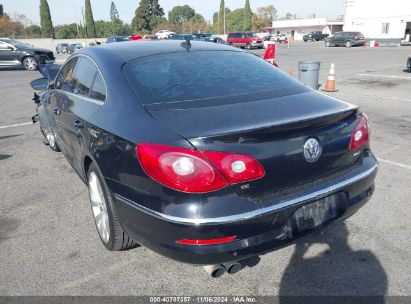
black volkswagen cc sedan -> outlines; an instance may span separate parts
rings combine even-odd
[[[42,73],[50,79],[41,79],[31,82],[34,89],[48,88],[38,96],[38,111],[41,128],[53,150],[61,149],[70,164],[89,189],[92,213],[102,242],[110,250],[125,250],[141,244],[165,256],[187,263],[204,265],[218,271],[225,269],[232,274],[237,261],[274,250],[312,231],[351,216],[371,198],[379,164],[370,149],[370,132],[367,117],[355,106],[313,91],[261,59],[247,52],[224,45],[191,41],[137,41],[82,49],[70,57],[60,70],[44,68]]]

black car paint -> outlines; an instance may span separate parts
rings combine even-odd
[[[100,102],[52,88],[41,96],[52,127],[56,130],[58,143],[67,159],[84,182],[88,166],[92,161],[98,166],[114,199],[114,203],[124,230],[139,243],[173,259],[194,264],[212,264],[236,260],[274,250],[291,242],[300,236],[288,231],[290,217],[297,208],[331,194],[339,193],[339,221],[350,216],[368,201],[373,191],[378,165],[368,146],[355,153],[348,151],[349,140],[360,113],[356,107],[313,91],[301,85],[270,100],[180,109],[150,109],[142,106],[123,74],[121,67],[127,62],[138,57],[174,52],[188,52],[178,41],[139,42],[106,45],[102,47],[82,49],[70,58],[86,58],[93,61],[104,78],[107,89],[107,100]],[[161,185],[146,175],[140,164],[135,151],[136,144],[144,142],[158,143],[190,149],[225,151],[249,154],[261,162],[268,174],[263,179],[224,188],[213,192],[196,194],[177,191]],[[303,141],[314,136],[324,145],[323,157],[316,165],[305,162],[302,153]],[[206,246],[195,246],[176,244],[177,239],[211,239],[234,235],[239,238],[231,243]],[[190,51],[225,51],[240,52],[240,50],[216,44],[193,42]]]
[[[38,63],[54,62],[55,58],[53,53],[51,50],[47,49],[32,47],[28,45],[25,47],[16,47],[12,44],[14,39],[1,39],[0,37],[0,42],[6,46],[13,46],[9,49],[3,49],[5,48],[0,49],[0,66],[22,66],[24,59],[28,57],[32,57],[36,59]]]

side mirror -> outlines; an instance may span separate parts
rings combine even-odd
[[[39,90],[40,91],[48,89],[49,85],[49,80],[46,78],[41,78],[34,80],[31,82],[30,83],[31,87],[35,90]]]

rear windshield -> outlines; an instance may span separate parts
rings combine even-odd
[[[193,52],[183,52],[164,54],[138,58],[128,62],[123,68],[123,73],[141,101],[145,105],[176,103],[180,102],[189,103],[204,103],[216,105],[237,102],[241,102],[273,97],[278,94],[273,92],[285,88],[300,86],[298,82],[292,79],[257,56],[245,52],[229,51],[197,51]]]

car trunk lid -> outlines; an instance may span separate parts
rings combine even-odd
[[[250,102],[226,104],[218,106],[179,108],[175,104],[173,108],[157,109],[148,109],[151,115],[162,124],[189,140],[195,148],[205,151],[219,151],[248,154],[258,160],[265,169],[265,175],[262,179],[232,186],[241,197],[258,201],[262,197],[281,191],[286,191],[296,186],[314,181],[328,176],[353,165],[354,161],[352,154],[348,149],[352,131],[355,126],[357,107],[313,91],[303,93]],[[322,148],[322,156],[315,162],[309,162],[305,159],[303,148],[305,142],[311,138],[317,139]]]

